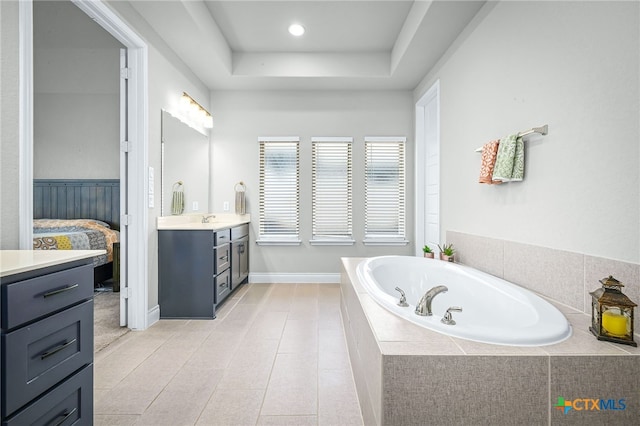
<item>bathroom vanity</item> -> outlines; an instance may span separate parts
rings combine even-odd
[[[212,319],[216,317],[216,307],[226,300],[233,291],[248,280],[249,270],[249,216],[215,218],[210,222],[201,221],[207,216],[194,215],[180,218],[159,218],[158,225],[159,295],[160,318],[189,318]]]
[[[3,425],[45,424],[93,424],[93,257],[104,254],[105,250],[57,250],[49,251],[5,250],[0,252],[0,310],[1,328],[0,351],[2,357],[0,387],[1,415]]]

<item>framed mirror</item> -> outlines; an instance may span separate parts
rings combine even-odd
[[[209,137],[195,130],[166,111],[162,109],[161,141],[162,145],[161,156],[161,216],[167,216],[175,214],[209,213],[210,153]]]

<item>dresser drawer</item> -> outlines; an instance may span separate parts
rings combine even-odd
[[[228,268],[226,271],[216,276],[215,279],[216,296],[215,298],[216,304],[221,303],[228,295],[231,291],[231,280],[230,271]]]
[[[215,273],[218,274],[225,270],[229,268],[230,262],[230,244],[224,244],[226,245],[219,246],[214,249],[215,263],[216,267],[215,269]]]
[[[2,329],[11,329],[33,320],[77,303],[83,300],[93,297],[93,265],[85,265],[79,267],[66,270],[14,283],[2,287],[3,294],[2,319]]]
[[[231,229],[231,237],[232,241],[248,235],[249,233],[249,226],[248,224],[244,224],[239,226],[238,226]]]
[[[77,373],[3,423],[10,426],[35,425],[93,425],[93,364],[87,366]]]
[[[231,233],[229,229],[225,230],[217,231],[214,234],[214,246],[218,246],[229,243],[231,239]]]
[[[2,361],[3,380],[9,386],[10,392],[3,392],[2,411],[3,417],[9,415],[54,385],[84,366],[93,363],[93,299],[7,334],[3,336],[4,351]]]

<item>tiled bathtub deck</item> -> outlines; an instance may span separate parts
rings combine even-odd
[[[95,356],[95,425],[101,425],[297,425],[363,425],[349,361],[340,312],[340,290],[338,285],[252,284],[243,288],[224,304],[216,320],[162,320],[145,331],[129,333]]]
[[[355,269],[361,259],[343,259],[342,309],[352,366],[365,424],[402,425],[475,425],[479,424],[514,425],[578,424],[583,425],[639,424],[640,415],[640,349],[596,340],[588,330],[590,317],[579,311],[562,305],[558,305],[573,326],[573,336],[560,344],[541,347],[511,347],[477,343],[436,333],[403,320],[378,305],[359,283]],[[575,411],[566,415],[553,407],[559,396],[567,399],[582,398],[625,399],[626,410]]]

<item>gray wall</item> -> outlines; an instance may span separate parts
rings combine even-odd
[[[456,231],[632,262],[640,262],[639,151],[640,139],[639,106],[640,4],[636,2],[500,2],[485,6],[464,34],[414,92],[414,99],[418,99],[436,80],[440,79],[441,113],[441,233]],[[548,123],[549,135],[526,143],[526,166],[524,182],[491,186],[477,184],[481,156],[473,150],[493,138]]]
[[[148,91],[149,95],[148,108],[149,166],[153,168],[155,173],[154,191],[155,197],[155,207],[149,209],[148,222],[148,276],[149,280],[148,295],[148,305],[150,310],[158,304],[158,269],[157,218],[161,213],[160,201],[161,185],[160,173],[161,169],[161,109],[172,111],[177,110],[182,92],[186,91],[202,105],[209,105],[209,91],[203,84],[168,47],[131,6],[125,2],[113,1],[107,4],[130,25],[148,44]]]
[[[19,101],[19,70],[18,29],[18,2],[1,1],[0,6],[0,50],[1,54],[0,69],[0,209],[0,249],[19,249],[19,217],[17,208],[19,197],[19,147],[18,143],[19,131],[18,123],[19,117],[18,105]]]
[[[120,173],[119,152],[120,139],[119,98],[119,52],[122,45],[107,32],[69,1],[33,2],[34,36],[34,178],[78,179],[119,178]]]
[[[215,122],[212,131],[212,186],[211,205],[214,212],[222,212],[224,202],[229,200],[232,211],[234,204],[234,185],[241,180],[247,185],[247,212],[252,215],[252,242],[258,234],[259,196],[259,136],[300,136],[300,230],[302,245],[284,247],[251,245],[250,267],[252,273],[338,273],[340,269],[339,258],[343,256],[370,256],[380,254],[412,254],[412,244],[398,247],[387,246],[381,247],[363,246],[362,241],[364,234],[364,136],[407,136],[407,237],[411,242],[413,235],[413,106],[410,92],[387,91],[383,92],[262,91],[214,91],[211,95],[211,110]],[[353,157],[353,225],[356,242],[355,246],[311,246],[308,241],[311,237],[311,140],[312,136],[350,136],[354,138]]]

